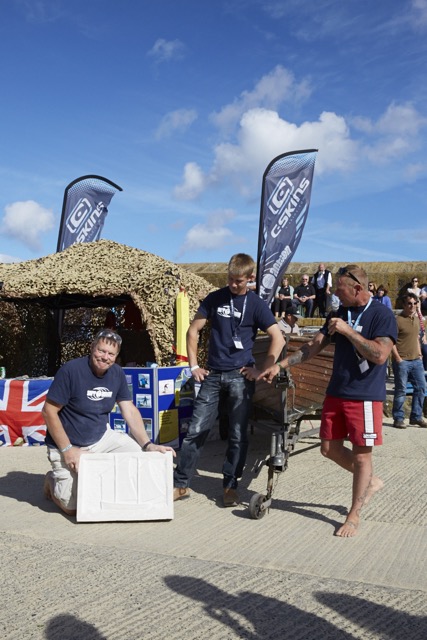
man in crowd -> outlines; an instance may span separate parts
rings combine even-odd
[[[282,333],[286,334],[301,335],[301,331],[298,325],[298,320],[301,316],[299,312],[294,308],[292,304],[289,304],[286,308],[284,318],[278,322],[278,326]]]
[[[413,386],[412,403],[409,424],[414,426],[427,427],[427,422],[423,418],[423,407],[426,385],[421,349],[420,336],[420,323],[417,311],[418,297],[412,293],[408,293],[403,296],[403,309],[400,315],[396,317],[398,332],[397,341],[392,350],[394,379],[395,386],[393,406],[392,410],[394,422],[393,426],[401,429],[406,428],[404,420],[404,404],[408,380]]]
[[[319,309],[319,317],[326,317],[327,299],[330,294],[332,286],[332,276],[330,271],[326,269],[324,263],[319,263],[318,270],[313,276],[311,282],[315,290],[315,298],[313,310],[313,316],[316,309]]]
[[[357,532],[362,508],[383,485],[382,480],[373,475],[372,456],[372,446],[382,444],[383,403],[386,393],[385,380],[388,357],[396,340],[396,323],[391,310],[372,299],[368,291],[368,278],[364,270],[356,265],[349,265],[339,269],[337,276],[336,293],[342,303],[339,309],[328,316],[322,329],[298,351],[293,353],[258,377],[271,382],[281,369],[308,360],[316,355],[331,342],[335,342],[335,353],[332,373],[323,407],[320,433],[322,454],[353,474],[352,504],[345,522],[335,533],[341,537],[353,537]],[[343,445],[347,437],[352,444],[352,449]]]
[[[297,308],[300,304],[305,310],[305,317],[312,317],[313,308],[315,297],[315,290],[312,284],[309,283],[309,277],[307,274],[303,274],[301,281],[301,284],[296,287],[294,291],[293,299],[293,303]]]
[[[85,453],[108,453],[141,451],[171,451],[175,453],[171,447],[157,445],[151,442],[145,430],[141,414],[132,402],[129,390],[123,370],[115,362],[119,352],[122,340],[119,335],[107,328],[98,333],[92,343],[90,356],[75,359],[68,362],[59,369],[49,390],[42,412],[47,429],[46,440],[48,457],[53,469],[45,475],[44,494],[68,515],[75,515],[77,504],[77,478],[80,456]],[[108,425],[108,415],[112,410],[117,403],[133,437],[113,431]]]
[[[223,469],[223,506],[230,507],[238,504],[239,498],[236,490],[245,465],[248,443],[247,431],[251,400],[254,390],[254,381],[245,376],[244,367],[252,369],[254,361],[252,349],[258,328],[266,332],[271,339],[264,368],[271,367],[279,355],[284,345],[284,341],[275,319],[267,304],[255,293],[246,289],[255,265],[253,259],[246,254],[235,254],[230,260],[228,267],[228,286],[211,293],[203,300],[187,333],[187,349],[190,367],[194,381],[202,384],[196,399],[187,434],[182,444],[179,460],[174,476],[174,501],[191,496],[189,486],[196,469],[200,452],[217,417],[219,401],[225,403],[229,418],[228,443]],[[197,355],[199,334],[210,320],[210,331],[209,350],[206,368],[198,364]]]

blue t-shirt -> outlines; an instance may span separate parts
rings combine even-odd
[[[327,390],[327,395],[346,399],[366,401],[385,401],[386,393],[385,383],[387,362],[382,365],[377,365],[368,361],[369,368],[364,374],[360,371],[358,359],[353,346],[347,338],[337,332],[332,337],[331,341],[335,343],[335,352],[332,375]],[[327,327],[330,317],[338,317],[348,322],[348,312],[350,312],[353,324],[362,312],[357,329],[363,337],[369,340],[373,340],[378,337],[389,337],[395,344],[397,337],[397,326],[393,311],[373,299],[368,308],[364,306],[358,307],[346,307],[340,306],[338,310],[328,316],[321,330],[324,335],[328,335]]]
[[[47,394],[47,399],[62,406],[58,416],[72,444],[80,447],[90,445],[100,440],[106,430],[108,423],[108,415],[112,410],[115,403],[124,400],[132,400],[124,373],[119,365],[113,364],[104,375],[99,377],[93,373],[89,363],[90,359],[88,356],[72,360],[64,364],[58,371]],[[48,431],[46,437],[46,444],[52,447],[56,446]]]
[[[208,295],[200,305],[198,312],[206,318],[211,321],[211,328],[207,366],[211,369],[223,371],[231,371],[254,363],[252,352],[254,342],[258,329],[265,331],[277,322],[267,304],[255,293],[251,291],[239,296],[233,295],[227,286]],[[233,332],[240,340],[244,349],[237,348],[233,340]],[[231,314],[231,306],[234,306],[234,322]]]

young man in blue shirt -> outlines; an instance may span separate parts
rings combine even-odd
[[[174,501],[190,496],[189,484],[195,472],[201,449],[217,417],[219,400],[225,403],[229,419],[228,445],[223,468],[223,494],[224,506],[229,507],[238,504],[239,498],[236,489],[244,468],[248,445],[247,429],[251,403],[255,382],[247,377],[245,369],[254,365],[252,349],[258,329],[267,332],[271,340],[264,368],[270,367],[279,356],[284,345],[284,341],[270,308],[257,294],[246,288],[256,267],[253,260],[248,254],[235,254],[230,260],[228,267],[228,285],[210,294],[203,300],[187,333],[187,348],[189,363],[194,381],[202,384],[195,403],[187,435],[183,441],[178,464],[174,476]],[[206,367],[198,365],[197,356],[199,334],[209,320],[210,324],[209,351]]]

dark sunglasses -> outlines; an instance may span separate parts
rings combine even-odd
[[[342,268],[339,268],[338,273],[339,276],[348,276],[360,285],[361,284],[360,282],[355,275],[354,275],[344,267],[340,267]]]
[[[105,329],[98,332],[95,337],[94,340],[96,342],[101,339],[109,339],[115,342],[120,346],[122,343],[122,338],[116,333],[110,330],[106,329]]]

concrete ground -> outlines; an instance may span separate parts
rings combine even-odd
[[[351,477],[320,455],[317,438],[302,439],[291,457],[288,470],[278,475],[272,508],[262,520],[249,519],[247,505],[252,493],[266,491],[267,472],[264,467],[256,478],[250,467],[269,452],[269,434],[259,431],[252,435],[248,464],[240,489],[243,505],[230,509],[222,508],[220,472],[225,445],[219,440],[210,440],[204,448],[192,498],[175,504],[175,518],[168,522],[97,523],[81,524],[57,511],[42,495],[43,476],[48,469],[45,447],[1,448],[0,457],[1,568],[3,601],[0,613],[0,634],[6,640],[99,640],[210,639],[287,640],[358,639],[425,640],[427,636],[427,429],[409,428],[403,431],[393,429],[387,419],[383,446],[375,451],[376,472],[385,480],[385,489],[368,504],[358,536],[350,540],[333,537],[337,525],[344,520],[351,493]]]

